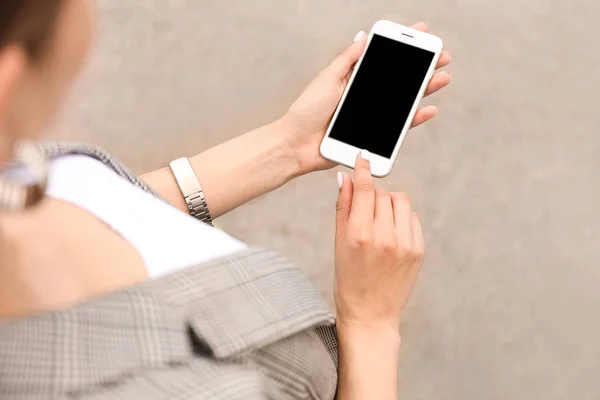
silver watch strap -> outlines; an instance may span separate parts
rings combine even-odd
[[[202,188],[187,157],[182,157],[171,162],[170,167],[186,202],[191,215],[201,221],[212,225],[212,218],[210,214]]]

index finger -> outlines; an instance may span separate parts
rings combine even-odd
[[[361,226],[365,226],[372,223],[374,219],[375,205],[375,188],[371,174],[370,163],[370,153],[366,150],[361,150],[356,159],[354,170],[354,190],[352,204],[352,208],[349,219],[351,224]]]

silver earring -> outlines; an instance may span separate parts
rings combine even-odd
[[[20,142],[16,148],[16,159],[8,165],[21,165],[26,167],[35,180],[35,183],[28,185],[23,184],[15,180],[0,176],[0,211],[13,211],[22,210],[34,206],[43,199],[47,185],[48,179],[48,164],[46,158],[39,148],[32,143],[28,142]]]

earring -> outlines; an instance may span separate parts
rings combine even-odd
[[[44,155],[40,149],[32,143],[28,142],[20,142],[16,147],[16,159],[7,165],[22,165],[26,167],[31,175],[35,179],[35,183],[28,185],[23,184],[11,179],[0,176],[0,211],[15,211],[29,208],[40,202],[44,196],[48,181],[48,164]]]

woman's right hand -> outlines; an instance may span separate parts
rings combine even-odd
[[[347,173],[339,173],[337,182],[341,185],[337,207],[337,228],[335,242],[335,295],[338,331],[346,329],[356,331],[399,334],[400,316],[410,296],[423,261],[425,247],[422,229],[417,214],[412,211],[409,197],[402,193],[391,193],[383,189],[376,189],[370,172],[369,153],[363,150],[356,159],[354,178],[354,184]]]

